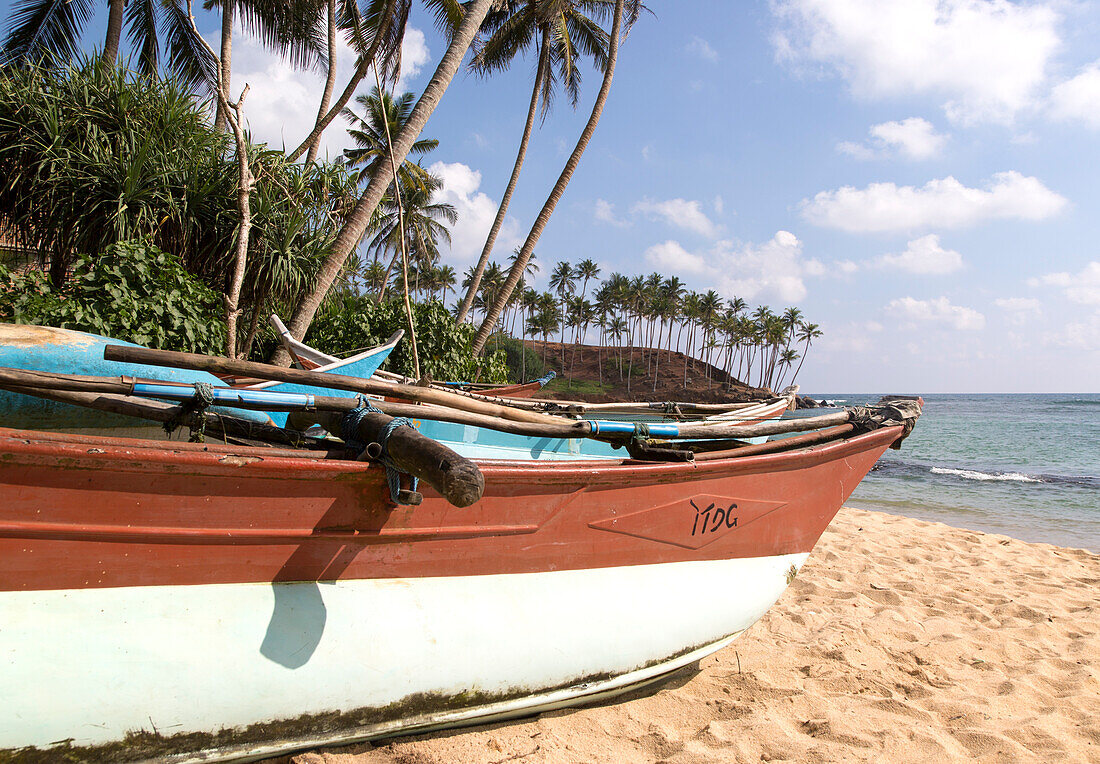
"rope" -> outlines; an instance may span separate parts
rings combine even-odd
[[[163,424],[164,431],[170,436],[178,426],[186,424],[191,429],[190,442],[205,442],[205,435],[207,422],[205,414],[207,409],[214,403],[214,391],[213,384],[206,382],[194,382],[193,386],[195,391],[194,397],[180,405],[177,416]]]
[[[396,428],[402,426],[413,426],[412,420],[406,417],[395,417],[382,427],[379,439],[381,451],[378,461],[385,467],[387,481],[392,501],[396,504],[409,504],[399,499],[401,470],[397,468],[388,455],[388,440]],[[358,396],[360,406],[345,413],[341,419],[340,424],[342,437],[348,448],[361,453],[366,449],[368,444],[361,441],[356,437],[361,422],[369,413],[384,413],[362,396]],[[419,483],[417,476],[411,476],[411,490],[416,491]]]

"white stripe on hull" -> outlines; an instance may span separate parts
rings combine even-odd
[[[668,671],[670,658],[701,647],[706,655],[757,620],[784,591],[791,567],[800,568],[806,553],[771,557],[488,576],[362,580],[327,583],[204,585],[0,593],[0,687],[9,688],[11,707],[0,721],[0,749],[39,746],[70,739],[75,747],[121,740],[128,731],[143,730],[169,736],[186,732],[206,732],[332,711],[381,708],[421,693],[441,701],[431,724],[455,723],[489,713],[509,715],[616,689],[613,681],[571,688],[588,677],[617,677],[641,670],[629,683]],[[446,698],[476,692],[481,712],[446,712]],[[408,724],[383,724],[391,734]]]

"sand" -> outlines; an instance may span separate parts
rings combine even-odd
[[[658,688],[600,706],[549,713],[536,718],[339,749],[320,750],[282,759],[297,764],[403,764],[536,762],[925,761],[1041,761],[1100,762],[1100,556],[885,514],[844,508],[819,543],[795,582],[767,615],[736,642]]]

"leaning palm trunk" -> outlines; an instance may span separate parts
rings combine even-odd
[[[301,339],[351,252],[361,239],[390,181],[387,172],[377,172],[370,180],[359,201],[349,214],[319,272],[314,287],[299,303],[289,323],[289,330],[294,338]],[[392,145],[395,162],[399,167],[404,162],[409,152],[451,81],[490,7],[492,0],[473,0],[430,81]],[[272,362],[281,365],[289,365],[289,353],[280,346],[272,357]]]
[[[507,302],[518,281],[524,273],[529,259],[557,204],[563,195],[596,128],[607,100],[614,72],[620,38],[621,21],[623,14],[624,0],[617,0],[605,72],[591,115],[571,155],[535,221],[499,295],[492,305],[476,336],[472,349],[475,354],[481,354],[496,319]]]
[[[393,13],[397,0],[389,0],[381,15],[381,22],[367,51],[360,56],[356,68],[344,90],[327,112],[316,121],[314,128],[302,143],[292,152],[287,155],[288,161],[295,161],[318,142],[323,132],[343,110],[370,69],[382,41],[388,35],[393,19]]]
[[[326,81],[317,116],[317,123],[321,122],[327,114],[336,78],[336,0],[328,0],[327,15],[327,38],[328,64]],[[319,147],[321,134],[317,133],[307,152],[306,165],[310,164],[315,161]]]
[[[535,81],[524,130],[515,163],[507,186],[465,296],[457,314],[456,323],[464,322],[476,295],[489,258],[502,225],[521,171],[532,131],[542,84],[550,52],[550,34],[543,33]]]

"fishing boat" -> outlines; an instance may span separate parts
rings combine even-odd
[[[382,344],[362,351],[343,359],[327,355],[293,339],[286,327],[276,315],[272,314],[269,320],[278,333],[282,342],[300,368],[325,373],[338,374],[366,379],[372,377],[387,359],[394,348],[404,335],[404,331],[399,329]],[[309,388],[289,383],[257,379],[235,375],[221,375],[223,380],[242,389],[280,393],[301,393],[305,392],[352,397],[351,393],[342,390]],[[286,412],[273,411],[268,413],[274,423],[279,426],[286,426],[288,416]]]
[[[542,460],[518,450],[509,458],[473,460],[482,486],[468,507],[430,487],[420,489],[418,505],[397,505],[384,466],[333,451],[154,442],[0,428],[0,687],[15,688],[13,711],[0,718],[0,759],[244,761],[302,749],[514,717],[607,698],[661,679],[730,643],[762,615],[792,581],[831,518],[884,450],[907,435],[920,410],[912,403],[723,430],[804,432],[783,441],[697,452],[691,462],[645,463],[629,459]],[[601,436],[630,429],[627,423],[586,421],[567,425]],[[696,425],[653,425],[659,434],[698,432]],[[283,379],[301,379],[307,372],[277,369]],[[399,426],[392,437],[422,437]]]
[[[268,321],[276,331],[282,344],[290,354],[299,368],[320,371],[337,371],[342,374],[358,374],[358,369],[339,366],[343,361],[337,357],[322,352],[294,338],[276,314],[271,314]],[[480,393],[497,397],[528,398],[535,394],[557,376],[552,369],[544,376],[531,382],[520,384],[502,384],[438,381],[434,381],[432,384],[469,392]],[[381,379],[404,382],[410,381],[400,375],[378,370],[377,367],[370,371]],[[403,330],[393,336],[399,339],[403,334]],[[369,353],[378,350],[375,348],[364,352]],[[390,341],[395,341],[392,336]]]
[[[103,348],[109,344],[140,347],[134,344],[85,332],[44,326],[0,323],[0,366],[19,369],[141,379],[154,377],[162,381],[187,384],[204,383],[217,387],[225,386],[217,376],[202,371],[158,368],[142,364],[104,360]],[[0,423],[8,426],[58,430],[149,429],[147,422],[115,413],[82,407],[0,389]],[[258,423],[270,423],[268,416],[261,411],[244,411],[235,414]],[[227,414],[232,412],[216,407],[217,412]]]

